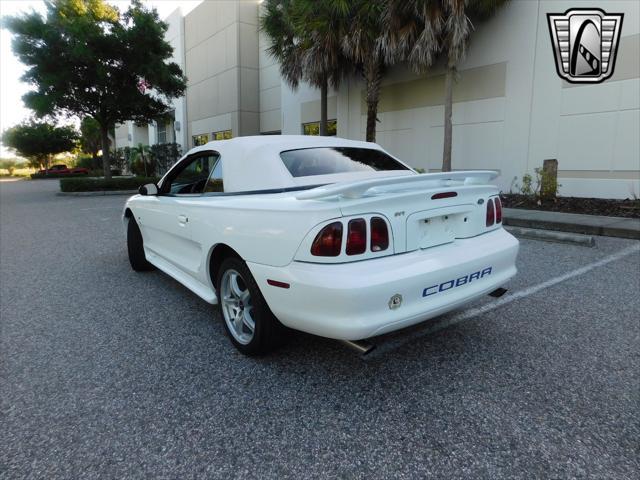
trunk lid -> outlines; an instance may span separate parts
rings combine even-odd
[[[473,237],[499,226],[486,227],[487,199],[498,194],[497,188],[488,182],[498,176],[496,171],[462,171],[428,174],[377,178],[359,181],[338,183],[305,191],[296,196],[300,200],[336,201],[344,217],[371,214],[380,214],[385,216],[391,224],[395,254],[420,249],[452,242],[456,239]]]
[[[469,238],[488,231],[485,223],[487,199],[498,192],[494,186],[459,186],[400,193],[388,193],[357,199],[340,199],[340,208],[343,216],[350,216],[373,213],[383,214],[391,223],[395,253],[399,253],[428,248],[452,242],[458,238]],[[431,199],[435,194],[455,192],[456,197]]]

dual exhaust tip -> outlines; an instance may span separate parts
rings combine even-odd
[[[347,340],[340,340],[341,343],[354,351],[362,356],[365,356],[372,352],[377,346],[365,340],[357,340],[353,341]],[[499,288],[487,294],[492,297],[498,298],[504,295],[508,290],[504,288]]]
[[[344,345],[355,351],[357,353],[363,356],[365,356],[372,352],[376,347],[376,345],[366,341],[367,340],[348,341],[350,340],[341,340],[340,342]]]

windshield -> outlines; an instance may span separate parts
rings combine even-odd
[[[293,177],[302,177],[361,171],[409,170],[408,168],[384,152],[379,150],[353,147],[319,147],[284,151],[279,154],[284,164]]]

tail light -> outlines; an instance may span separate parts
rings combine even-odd
[[[373,217],[370,222],[371,230],[371,242],[370,247],[372,252],[376,252],[386,250],[389,245],[389,238],[387,224],[382,218],[378,217]]]
[[[335,222],[326,226],[318,233],[313,242],[311,248],[311,254],[315,256],[325,256],[332,257],[339,256],[341,251],[342,237],[342,233],[343,227],[341,222]]]
[[[495,197],[494,199],[496,214],[495,222],[497,224],[502,222],[502,208],[501,201],[499,197]]]
[[[364,219],[355,219],[348,222],[348,233],[346,247],[346,255],[352,255],[365,253],[367,240],[366,235],[366,223]]]
[[[492,199],[487,200],[486,222],[486,226],[489,227],[494,225],[495,221],[495,214],[494,203]]]

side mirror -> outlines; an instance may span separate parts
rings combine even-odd
[[[158,194],[158,189],[156,185],[152,183],[150,183],[139,187],[139,194],[145,196],[153,196]]]

